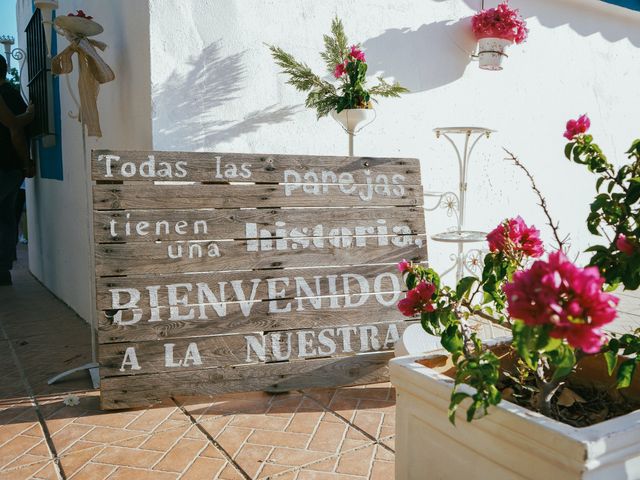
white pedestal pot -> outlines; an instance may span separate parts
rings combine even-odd
[[[358,132],[374,121],[376,117],[376,113],[374,109],[345,109],[338,113],[334,110],[331,113],[332,118],[341,125],[348,135],[349,140],[348,155],[352,157],[354,153],[353,138]]]
[[[512,43],[512,41],[499,38],[482,38],[478,40],[479,44],[478,56],[480,69],[489,70],[502,70],[502,61],[507,56],[505,52],[506,48]]]
[[[571,427],[506,401],[491,409],[488,416],[466,423],[466,402],[460,406],[455,427],[448,422],[447,413],[453,380],[439,372],[447,369],[443,364],[447,353],[441,350],[428,355],[399,357],[390,361],[391,380],[397,390],[396,419],[396,480],[416,480],[457,479],[492,480],[535,479],[546,480],[583,479],[640,479],[640,410],[584,428]],[[428,359],[433,368],[429,368],[416,361]]]

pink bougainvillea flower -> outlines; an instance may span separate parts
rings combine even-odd
[[[344,62],[339,64],[335,66],[334,74],[335,78],[339,78],[343,76],[346,72],[347,61]]]
[[[518,10],[510,8],[506,1],[496,7],[484,10],[476,14],[472,19],[472,29],[477,39],[486,38],[501,38],[519,44],[525,41],[528,35],[528,30],[526,27],[526,23],[520,15]]]
[[[406,297],[398,302],[398,308],[402,314],[409,317],[426,312],[432,312],[435,308],[432,303],[432,298],[436,288],[434,284],[422,280],[414,289],[408,291]]]
[[[563,135],[563,136],[569,140],[572,140],[578,135],[586,133],[590,127],[591,123],[590,120],[586,114],[580,116],[577,120],[569,120],[566,125],[566,130]]]
[[[636,249],[633,243],[623,234],[619,234],[616,243],[616,247],[622,252],[629,256],[633,255]]]
[[[515,218],[506,220],[487,235],[487,239],[490,251],[494,252],[515,253],[521,253],[527,256],[536,258],[542,256],[544,249],[539,230],[533,226],[529,227],[520,216]]]
[[[508,312],[512,318],[521,320],[528,326],[552,325],[550,336],[556,338],[566,339],[569,344],[588,353],[597,353],[605,340],[601,328],[615,319],[618,300],[614,295],[601,291],[604,281],[596,267],[580,268],[569,261],[563,253],[555,252],[550,254],[547,261],[537,260],[530,269],[514,273],[512,282],[506,284],[503,288],[508,300]]]
[[[411,263],[405,259],[404,259],[396,265],[400,273],[404,273],[410,270],[411,270]]]
[[[356,45],[352,45],[350,48],[350,52],[349,55],[355,60],[359,60],[363,62],[365,62],[365,55],[363,51]]]

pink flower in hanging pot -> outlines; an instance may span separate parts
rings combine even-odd
[[[591,123],[590,120],[586,114],[580,116],[577,120],[569,120],[566,125],[566,130],[563,135],[563,136],[569,140],[572,140],[578,135],[586,133],[590,127]]]
[[[519,44],[525,41],[528,35],[528,30],[526,27],[526,22],[520,15],[518,10],[510,8],[506,1],[496,7],[481,11],[472,17],[471,23],[473,32],[477,39],[486,38],[501,38]]]
[[[76,11],[77,13],[76,14],[70,13],[67,16],[84,18],[88,20],[92,20],[94,18],[91,16],[87,16],[84,12],[83,10],[78,10]]]

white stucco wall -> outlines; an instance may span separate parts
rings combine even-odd
[[[27,202],[29,225],[29,262],[31,271],[43,284],[84,318],[88,319],[93,309],[91,303],[91,278],[89,229],[91,225],[91,214],[87,193],[87,175],[82,161],[89,162],[89,158],[84,159],[80,124],[66,115],[68,111],[78,112],[63,80],[60,85],[62,124],[63,181],[37,178],[27,181]],[[105,33],[95,38],[107,43],[109,48],[101,55],[116,73],[116,80],[101,87],[98,104],[103,138],[87,140],[87,153],[93,148],[108,148],[114,146],[130,149],[146,149],[151,147],[150,79],[148,40],[148,5],[146,1],[115,0],[61,0],[58,15],[82,9],[105,27]],[[24,47],[27,41],[23,32],[32,13],[32,0],[17,0],[19,44]],[[77,78],[75,70],[71,75],[71,85],[77,96]],[[67,45],[66,40],[58,36],[59,52]]]
[[[527,18],[531,32],[529,42],[511,49],[504,72],[481,71],[468,55],[475,45],[467,30],[468,19],[479,6],[480,0],[360,0],[356,2],[321,0],[60,0],[60,14],[82,8],[106,28],[98,38],[110,46],[102,56],[116,72],[116,80],[102,87],[99,100],[104,138],[88,140],[87,148],[204,150],[310,154],[346,154],[347,139],[332,119],[315,120],[315,113],[304,108],[304,95],[295,91],[279,73],[263,43],[277,44],[321,72],[322,37],[335,13],[343,19],[350,41],[363,43],[371,72],[395,78],[413,91],[400,99],[383,100],[377,105],[378,119],[356,138],[356,155],[419,157],[426,190],[456,190],[457,168],[451,147],[431,133],[434,126],[479,125],[499,130],[490,140],[479,143],[471,166],[467,228],[489,230],[505,217],[520,214],[541,228],[545,222],[523,175],[503,160],[503,146],[517,153],[532,170],[564,232],[571,233],[576,254],[592,240],[585,233],[584,222],[593,193],[593,179],[582,169],[564,160],[562,133],[566,119],[587,112],[593,118],[593,133],[614,162],[620,162],[630,141],[638,135],[640,91],[637,87],[640,61],[640,14],[594,0],[510,0]],[[37,178],[28,182],[30,268],[36,277],[86,319],[91,312],[89,227],[90,217],[79,124],[65,115],[74,107],[63,81],[61,90],[64,181]],[[437,269],[447,268],[454,247],[430,243],[430,260]],[[31,0],[17,0],[19,43],[25,45],[23,30],[31,14]],[[432,234],[450,227],[452,221],[441,211],[426,216]]]
[[[436,126],[479,125],[499,130],[489,141],[480,141],[471,165],[467,228],[490,230],[503,218],[519,214],[549,235],[535,198],[522,174],[504,160],[503,146],[518,154],[533,173],[564,233],[571,234],[576,255],[590,243],[584,224],[595,181],[585,170],[563,159],[565,120],[586,112],[591,116],[593,133],[614,162],[620,162],[631,140],[638,136],[640,94],[638,79],[640,60],[640,14],[595,0],[510,0],[525,15],[531,31],[528,43],[511,48],[504,72],[481,71],[468,57],[475,44],[467,31],[468,19],[478,8],[481,0],[361,0],[355,3],[336,0],[184,0],[178,1],[150,0],[151,66],[153,101],[153,147],[159,149],[312,154],[346,154],[346,137],[331,118],[316,121],[314,113],[303,106],[305,96],[286,84],[263,43],[277,44],[322,73],[323,67],[318,53],[322,48],[322,34],[328,32],[332,16],[342,17],[350,41],[363,43],[372,74],[378,72],[395,78],[413,91],[401,99],[382,100],[377,106],[378,119],[356,138],[356,155],[418,157],[422,162],[424,186],[429,190],[457,189],[457,168],[451,147],[431,133]],[[430,243],[430,259],[437,269],[445,268],[454,247]],[[426,216],[432,234],[451,225],[443,211]]]

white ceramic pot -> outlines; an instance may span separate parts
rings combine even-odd
[[[397,391],[396,414],[396,480],[452,479],[501,480],[529,479],[551,480],[580,479],[587,480],[640,479],[640,410],[586,428],[575,428],[548,418],[504,400],[483,418],[467,423],[465,418],[466,402],[460,406],[455,427],[448,422],[447,413],[453,381],[436,370],[416,363],[417,360],[439,356],[444,358],[445,351],[428,355],[401,357],[390,361],[391,380]]]
[[[502,62],[505,57],[507,57],[505,51],[508,46],[512,44],[512,41],[499,38],[481,38],[479,41],[478,58],[479,56],[479,65],[481,69],[490,70],[502,70]]]
[[[331,116],[339,123],[343,126],[346,131],[351,134],[355,134],[374,121],[376,116],[376,113],[374,109],[346,109],[338,113],[334,110],[331,112]]]

